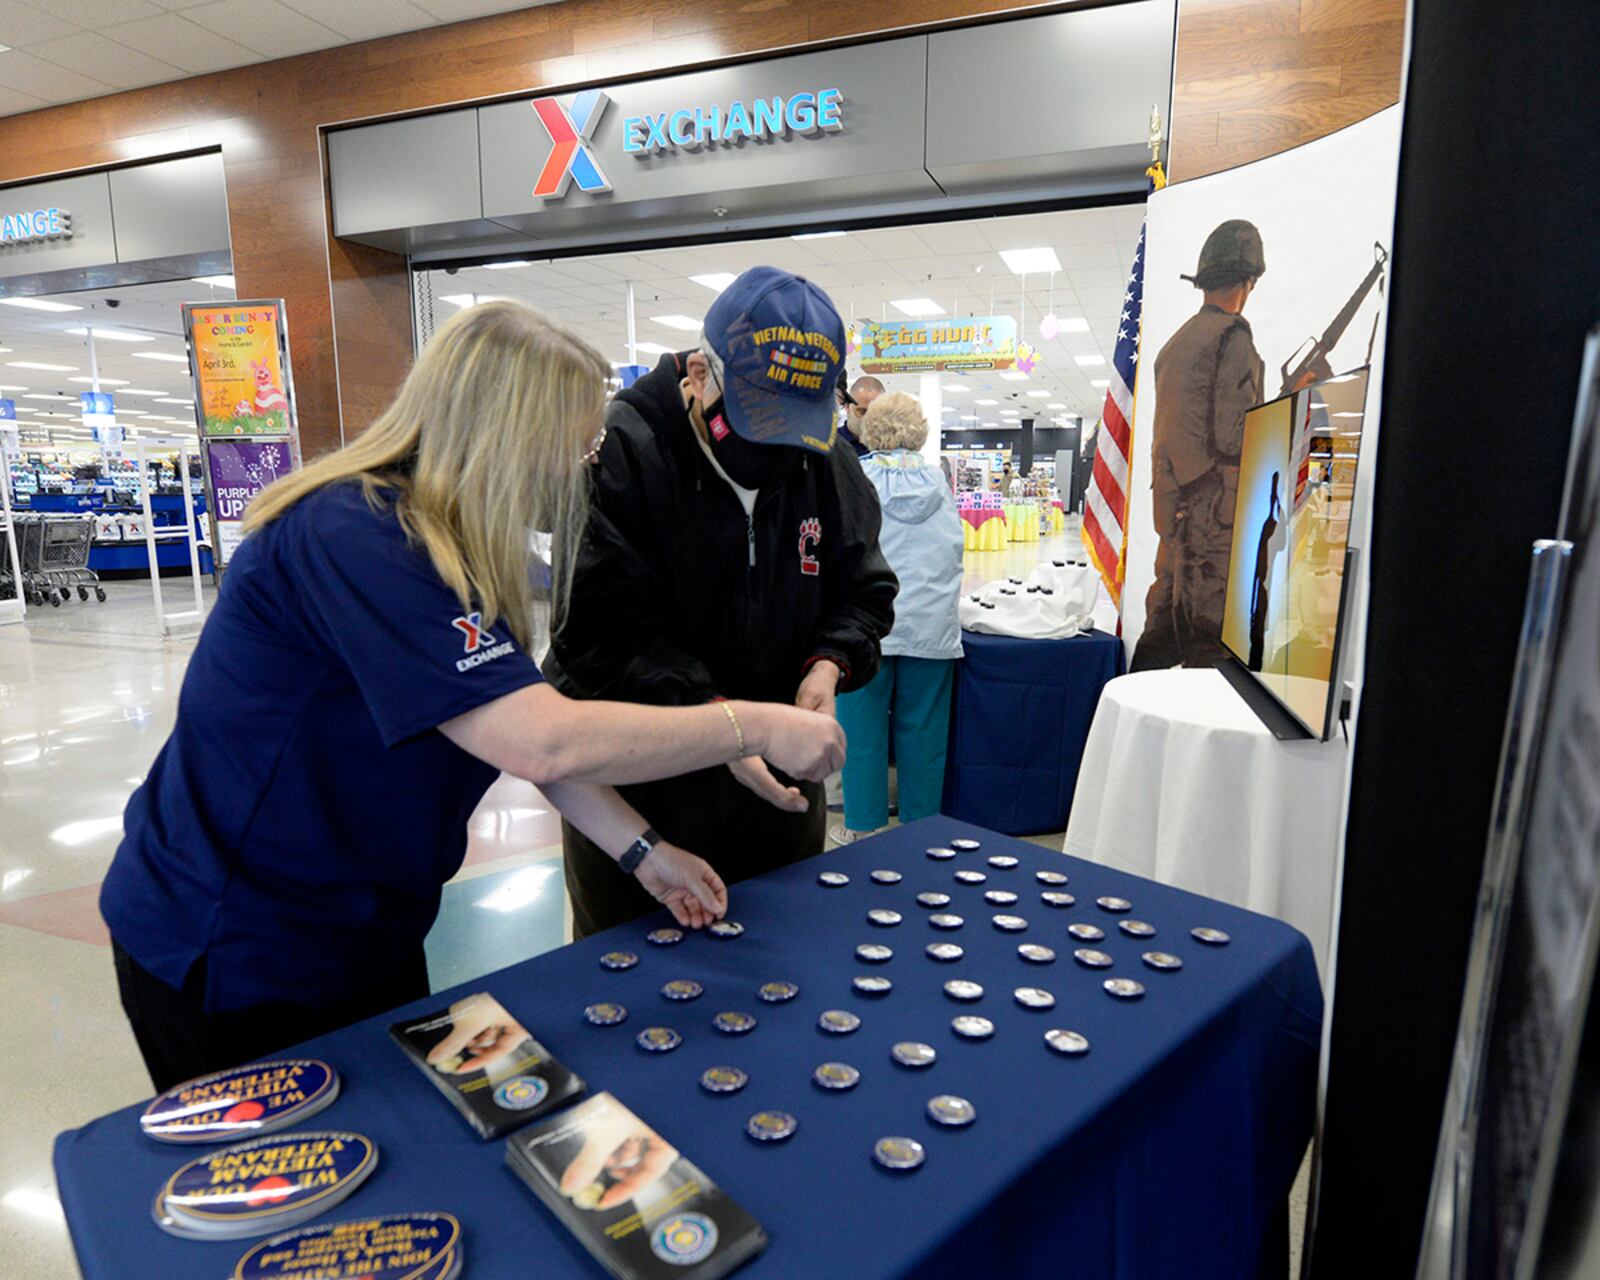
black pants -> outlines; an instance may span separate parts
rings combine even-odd
[[[274,1003],[239,1010],[209,1013],[204,1010],[206,960],[203,956],[191,970],[180,992],[141,968],[115,940],[112,947],[121,1002],[156,1090],[161,1093],[181,1082],[258,1059],[362,1019],[429,994],[425,955],[420,945],[408,961],[397,966],[388,981],[358,997],[323,1006]]]

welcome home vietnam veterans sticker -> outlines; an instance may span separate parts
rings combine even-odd
[[[379,1275],[386,1280],[429,1280],[450,1273],[453,1251],[459,1251],[462,1226],[452,1214],[418,1213],[386,1216],[328,1224],[280,1234],[253,1247],[238,1262],[228,1280],[277,1280],[291,1276],[297,1280],[362,1280]]]
[[[332,1132],[296,1132],[257,1139],[232,1146],[189,1162],[172,1175],[161,1191],[161,1207],[181,1226],[226,1231],[241,1228],[244,1235],[272,1229],[273,1220],[294,1218],[297,1223],[341,1201],[370,1174],[377,1161],[377,1146],[363,1134]]]
[[[197,1143],[227,1141],[263,1135],[302,1121],[329,1105],[339,1095],[339,1075],[328,1063],[318,1060],[283,1060],[228,1070],[185,1082],[154,1099],[139,1118],[142,1133],[167,1143]]]

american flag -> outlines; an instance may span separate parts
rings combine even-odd
[[[1088,485],[1081,534],[1085,547],[1120,615],[1127,539],[1126,522],[1131,471],[1131,434],[1141,318],[1145,233],[1143,225],[1125,293],[1100,429],[1097,434],[1093,471]]]

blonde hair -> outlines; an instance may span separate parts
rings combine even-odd
[[[530,536],[535,530],[552,534],[550,632],[559,630],[571,589],[573,569],[587,514],[589,481],[583,459],[602,423],[609,366],[596,350],[556,323],[522,304],[501,300],[466,308],[448,320],[425,347],[389,407],[354,441],[269,486],[251,503],[244,526],[257,530],[288,512],[300,500],[332,484],[357,479],[375,510],[390,489],[396,513],[410,541],[423,547],[464,610],[481,609],[490,626],[500,620],[526,649],[533,647],[533,589],[530,579]]]
[[[920,404],[916,398],[903,392],[893,392],[876,397],[867,408],[858,431],[859,438],[869,450],[920,450],[926,441],[929,429]]]

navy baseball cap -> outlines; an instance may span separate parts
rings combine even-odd
[[[722,292],[705,316],[703,343],[721,364],[715,371],[723,393],[726,417],[733,432],[752,443],[789,445],[823,453],[830,451],[837,429],[835,391],[845,358],[845,324],[825,292],[806,279],[772,267],[755,267],[744,272]]]

